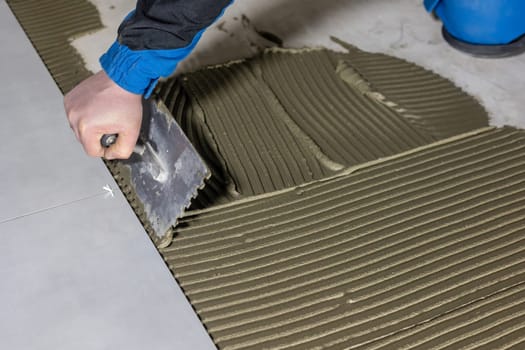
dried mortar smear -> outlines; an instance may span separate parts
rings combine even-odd
[[[390,56],[367,53],[341,41],[348,53],[336,53],[326,50],[271,50],[257,58],[197,72],[166,83],[157,90],[213,170],[214,178],[199,198],[198,209],[188,212],[169,247],[159,249],[220,349],[347,349],[524,348],[524,300],[524,132],[509,128],[487,129],[438,142],[434,142],[488,125],[484,108],[450,82],[422,68]],[[97,11],[86,1],[57,2],[9,0],[10,5],[63,92],[88,75],[78,54],[68,45],[69,36],[100,27]],[[145,216],[118,162],[110,162],[109,167],[139,217]]]
[[[483,130],[370,166],[259,199],[250,199],[189,214],[178,229],[173,244],[161,252],[220,349],[341,349],[345,348],[382,349],[431,349],[447,344],[452,348],[473,349],[486,342],[493,350],[523,340],[525,305],[523,289],[525,276],[525,132],[511,128]],[[455,327],[464,327],[465,331],[455,331]]]

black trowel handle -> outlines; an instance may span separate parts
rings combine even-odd
[[[118,137],[118,134],[104,134],[101,138],[100,142],[103,148],[108,148],[115,143]],[[143,145],[136,144],[134,147],[133,152],[139,155],[143,155],[145,150],[145,146]]]
[[[100,142],[103,148],[108,148],[115,143],[118,137],[118,134],[104,134],[101,138]]]

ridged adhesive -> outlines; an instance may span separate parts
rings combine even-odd
[[[198,71],[161,84],[157,92],[166,102],[194,144],[199,148],[213,170],[214,177],[198,200],[200,208],[245,197],[274,191],[320,179],[350,166],[385,157],[433,142],[445,136],[415,125],[404,107],[382,95],[371,81],[352,66],[350,54],[344,54],[322,49],[296,50],[271,49],[256,58]],[[486,113],[472,99],[462,119],[475,119],[471,126],[480,127],[487,125]],[[430,72],[424,71],[417,78],[419,84],[429,84],[439,78]],[[433,125],[439,124],[432,113],[423,110],[418,120]],[[398,71],[398,79],[413,79],[409,71]],[[464,94],[452,84],[445,81],[443,88]],[[390,58],[392,66],[402,64],[413,66],[401,60]],[[348,79],[349,69],[358,79],[353,82]],[[359,90],[365,85],[370,91]]]
[[[433,340],[432,325],[451,332],[457,325],[471,325],[465,320],[456,324],[461,315],[477,308],[484,312],[484,319],[497,323],[510,322],[515,330],[523,326],[523,294],[518,292],[525,279],[525,132],[509,128],[489,130],[431,147],[328,179],[302,186],[274,195],[188,214],[170,247],[160,250],[212,336],[221,349],[331,349],[356,348],[393,349],[392,343],[406,344],[402,348],[429,349],[424,341],[446,344],[453,339]],[[509,332],[507,328],[471,328],[456,340],[471,350],[477,344],[491,341],[492,350],[523,339],[520,332]],[[502,310],[514,306],[508,314]]]
[[[423,68],[412,63],[383,54],[371,54],[361,50],[354,46],[334,38],[335,41],[349,50],[345,57],[379,92],[405,110],[403,114],[416,127],[438,138],[445,138],[480,127],[488,125],[488,115],[482,106],[471,96],[465,93],[448,80]]]

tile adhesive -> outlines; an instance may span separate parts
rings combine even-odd
[[[176,228],[172,242],[156,242],[160,252],[217,345],[221,349],[400,349],[477,348],[496,349],[525,347],[525,130],[489,127],[485,109],[450,82],[414,64],[382,54],[372,54],[335,39],[348,51],[339,53],[323,49],[269,49],[254,58],[199,70],[162,83],[157,91],[213,171],[212,178]],[[67,44],[70,37],[101,26],[95,8],[86,1],[35,1],[9,0],[10,5],[63,92],[88,75],[80,56]],[[139,217],[143,215],[118,161],[107,164]]]

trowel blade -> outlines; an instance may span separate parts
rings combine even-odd
[[[210,173],[206,165],[162,101],[152,99],[144,102],[144,114],[139,143],[144,146],[141,154],[134,153],[129,159],[122,162],[124,166],[129,168],[131,186],[135,189],[136,196],[141,203],[147,219],[158,238],[162,241],[169,234],[171,227],[176,225],[178,219],[204,184],[205,179],[209,177]]]

